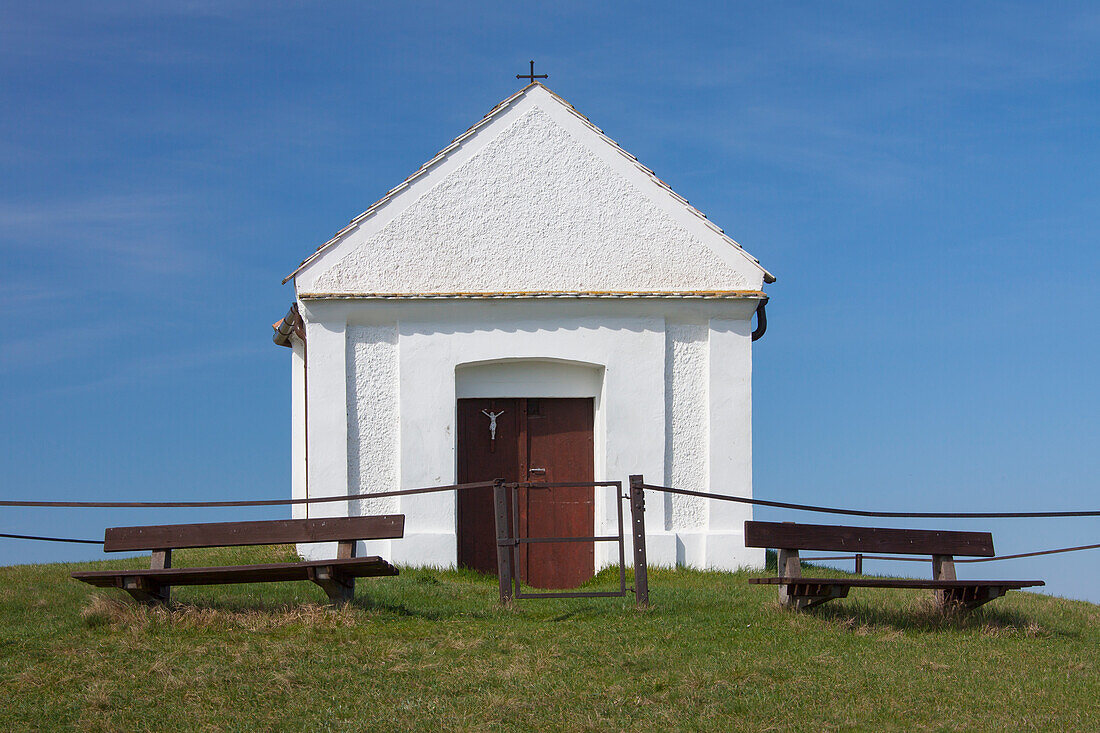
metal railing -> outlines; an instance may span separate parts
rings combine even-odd
[[[509,604],[512,600],[527,599],[624,597],[627,592],[625,562],[625,532],[622,505],[622,483],[618,481],[570,482],[519,482],[507,483],[502,480],[494,483],[494,509],[496,526],[498,574],[501,604]],[[523,592],[520,568],[521,548],[526,545],[555,543],[559,544],[613,542],[618,544],[619,587],[618,591],[577,591]],[[617,529],[616,535],[573,536],[567,537],[524,537],[521,531],[519,489],[585,488],[614,488]]]
[[[516,599],[622,597],[633,589],[639,608],[647,607],[649,602],[645,526],[645,491],[692,496],[706,499],[810,512],[866,517],[921,518],[1055,518],[1100,516],[1100,510],[1009,512],[921,512],[877,511],[816,506],[646,484],[642,475],[631,475],[627,494],[622,494],[622,481],[606,481],[558,483],[506,482],[503,478],[492,481],[387,491],[294,499],[218,501],[48,501],[0,499],[0,507],[25,508],[177,508],[289,506],[429,494],[441,492],[493,488],[494,499],[500,598],[505,605]],[[519,569],[520,548],[532,543],[614,542],[618,543],[619,591],[523,592]],[[519,516],[517,492],[520,488],[606,487],[615,489],[617,535],[563,537],[519,537]],[[985,562],[1099,549],[1099,543],[992,557],[957,559],[956,563]],[[858,554],[803,558],[808,561],[855,560],[856,573],[862,573],[863,560],[885,560],[927,562],[926,558]],[[634,585],[628,589],[626,582],[626,530],[622,504],[624,500],[630,501],[630,533],[632,541]],[[88,544],[103,544],[96,540],[9,533],[0,533],[0,538]]]

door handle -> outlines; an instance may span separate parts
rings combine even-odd
[[[539,474],[546,475],[546,468],[529,468],[528,471],[529,474]]]

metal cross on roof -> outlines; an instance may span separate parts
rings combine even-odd
[[[534,61],[530,60],[530,71],[528,75],[517,74],[516,79],[526,79],[533,83],[537,79],[548,79],[548,74],[536,75],[534,73]]]

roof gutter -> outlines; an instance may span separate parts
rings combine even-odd
[[[767,329],[767,323],[765,307],[769,299],[765,296],[759,303],[756,309],[757,325],[756,329],[751,333],[751,340],[754,342],[763,337]]]
[[[305,335],[301,325],[301,317],[298,309],[297,302],[291,306],[285,317],[279,322],[272,325],[275,331],[273,335],[273,342],[277,345],[287,347],[292,347],[290,339],[291,335],[297,335],[304,343],[305,339]]]

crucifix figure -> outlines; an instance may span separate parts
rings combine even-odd
[[[497,418],[502,415],[506,411],[493,412],[482,410],[483,414],[490,418],[490,422],[489,426],[490,432],[490,452],[495,452],[495,443],[497,427]]]
[[[528,79],[531,84],[537,79],[548,79],[548,74],[538,75],[534,75],[534,62],[532,59],[530,62],[530,71],[528,75],[524,75],[520,74],[516,75],[516,79]]]
[[[503,410],[495,413],[484,410],[481,412],[490,418],[490,425],[489,425],[491,436],[491,440],[495,441],[497,428],[497,419],[500,415],[505,414]]]

